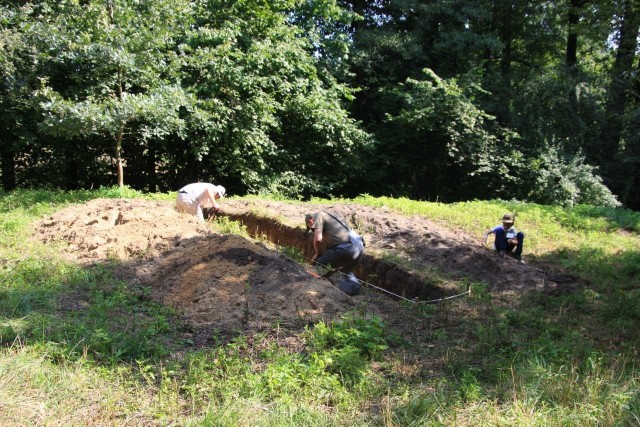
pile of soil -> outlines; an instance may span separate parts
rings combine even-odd
[[[96,199],[82,205],[70,206],[40,221],[36,231],[37,238],[45,242],[62,242],[67,244],[63,252],[71,259],[84,264],[114,261],[119,264],[118,274],[130,282],[134,282],[150,287],[153,298],[179,310],[187,321],[197,329],[205,327],[229,331],[248,328],[257,330],[277,324],[293,327],[322,319],[329,320],[341,315],[353,307],[354,301],[326,280],[312,277],[303,267],[277,252],[239,236],[213,233],[206,224],[198,223],[193,217],[176,212],[172,203],[134,199]]]
[[[95,199],[84,204],[70,206],[40,221],[36,230],[36,236],[44,242],[59,241],[68,243],[65,252],[72,259],[84,263],[89,263],[108,259],[127,260],[156,256],[174,247],[178,247],[186,240],[212,234],[204,224],[199,223],[192,217],[179,214],[166,202],[161,202],[138,199]]]
[[[379,315],[387,312],[391,316],[398,313],[391,299],[366,296],[350,297],[339,290],[329,280],[314,278],[302,266],[261,243],[235,235],[223,235],[212,232],[207,224],[198,223],[193,217],[176,212],[171,202],[136,199],[97,199],[81,205],[70,206],[40,221],[36,230],[37,239],[47,242],[65,242],[64,252],[73,260],[86,264],[115,261],[123,278],[149,287],[154,299],[178,309],[195,328],[238,329],[260,329],[279,325],[295,327],[322,319],[329,320],[339,316],[365,301],[371,311]],[[534,290],[553,291],[570,289],[575,283],[558,283],[544,270],[528,264],[518,264],[515,260],[498,258],[493,251],[482,246],[478,239],[444,227],[422,216],[404,216],[385,209],[354,205],[333,205],[315,206],[262,201],[224,200],[223,214],[237,216],[256,211],[288,224],[303,234],[304,214],[312,210],[325,209],[338,213],[365,237],[368,257],[389,253],[400,258],[417,270],[437,268],[453,277],[485,281],[494,293],[523,292]]]
[[[507,256],[500,258],[491,248],[484,246],[480,239],[459,230],[453,230],[420,215],[408,216],[392,212],[386,207],[377,208],[359,205],[345,204],[318,205],[281,203],[274,201],[244,200],[228,200],[223,207],[225,213],[240,219],[245,212],[259,212],[263,215],[270,215],[292,226],[304,227],[304,217],[306,213],[322,210],[338,213],[366,239],[366,253],[381,258],[397,258],[404,265],[417,272],[435,269],[453,279],[469,279],[487,284],[491,292],[498,294],[521,293],[532,291],[559,293],[573,291],[577,285],[577,279],[566,274],[559,274],[537,265],[518,263],[514,258]]]

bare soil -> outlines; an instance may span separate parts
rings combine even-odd
[[[467,279],[486,283],[493,293],[520,293],[532,291],[551,293],[561,293],[571,291],[577,286],[577,279],[569,275],[551,271],[549,267],[529,263],[521,264],[511,257],[498,257],[495,251],[483,245],[480,238],[472,236],[460,230],[453,230],[420,215],[407,216],[393,212],[386,208],[375,208],[366,206],[343,204],[321,205],[290,204],[270,201],[236,200],[225,203],[225,214],[241,219],[246,212],[257,212],[259,216],[271,215],[284,224],[302,228],[305,213],[322,210],[338,213],[349,222],[351,226],[364,236],[367,245],[366,253],[382,259],[397,259],[399,264],[416,272],[436,269],[454,279]],[[305,247],[308,256],[310,248],[308,243]],[[360,276],[365,276],[369,273],[363,270]]]
[[[132,199],[97,199],[81,205],[70,206],[42,219],[37,225],[35,237],[45,242],[62,242],[64,255],[81,264],[114,262],[121,277],[130,282],[149,287],[154,299],[177,309],[195,330],[260,330],[277,325],[297,329],[310,322],[333,319],[353,310],[379,315],[388,321],[402,323],[405,311],[398,302],[366,288],[360,296],[349,297],[328,280],[315,278],[302,266],[265,244],[238,236],[214,233],[207,224],[199,224],[192,216],[176,213],[172,202]],[[422,216],[409,217],[394,213],[385,208],[374,208],[356,205],[313,206],[337,212],[350,222],[366,238],[368,263],[364,263],[363,270],[370,266],[372,258],[396,257],[415,270],[436,268],[455,278],[466,278],[487,283],[493,293],[521,293],[531,291],[560,292],[572,289],[576,284],[570,276],[559,278],[537,266],[499,258],[476,239],[457,230],[450,230]],[[269,217],[293,230],[296,239],[304,239],[304,214],[311,210],[309,205],[261,201],[223,200],[223,214],[236,217],[248,214]],[[425,325],[416,325],[410,333],[419,333]],[[371,272],[361,271],[360,277],[372,277]]]

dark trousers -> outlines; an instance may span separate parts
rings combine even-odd
[[[336,245],[328,249],[316,259],[316,263],[322,266],[330,265],[347,274],[352,272],[360,261],[364,254],[364,248],[361,244],[348,242]]]
[[[495,249],[498,251],[506,251],[510,252],[514,251],[515,256],[521,256],[523,249],[524,233],[518,232],[516,236],[517,241],[517,245],[514,246],[512,243],[510,243],[506,237],[506,230],[500,228],[495,234]]]

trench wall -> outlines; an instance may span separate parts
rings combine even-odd
[[[367,254],[365,249],[365,255],[358,268],[355,272],[357,277],[369,283],[410,299],[428,300],[443,297],[447,293],[441,288],[426,281],[397,265]],[[238,221],[244,225],[251,236],[265,238],[276,245],[293,247],[301,251],[308,260],[314,253],[312,235],[302,228],[288,226],[273,218],[259,216],[250,212],[239,214],[224,214],[231,220]]]

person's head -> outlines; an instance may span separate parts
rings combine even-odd
[[[510,213],[505,213],[502,217],[501,219],[503,227],[506,229],[510,228],[514,224],[515,220],[515,215],[514,215]]]
[[[305,216],[305,222],[307,230],[310,230],[312,227],[314,223],[314,215],[310,213],[307,213]]]
[[[223,186],[219,185],[217,186],[216,187],[216,191],[215,198],[218,199],[222,198],[225,196],[226,192],[225,188]]]

